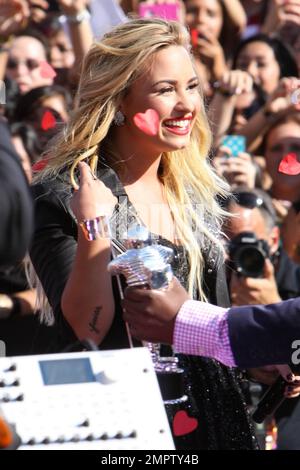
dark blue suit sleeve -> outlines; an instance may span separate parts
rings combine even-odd
[[[30,192],[27,181],[16,153],[14,152],[7,126],[4,122],[0,120],[0,266],[13,264],[22,259],[28,249],[33,229],[33,206]]]
[[[254,367],[273,364],[277,364],[290,363],[292,356],[295,351],[292,347],[293,342],[300,339],[300,298],[295,298],[281,303],[263,306],[254,306],[234,307],[229,310],[228,319],[229,334],[232,351],[237,365],[243,368]]]

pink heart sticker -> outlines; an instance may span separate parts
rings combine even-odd
[[[198,419],[189,417],[186,411],[181,410],[183,411],[178,411],[175,415],[173,421],[173,431],[175,436],[182,436],[188,434],[189,434],[195,430],[198,426]]]
[[[282,160],[279,166],[278,171],[281,173],[288,175],[296,175],[300,174],[300,163],[298,162],[297,155],[294,153],[288,153]]]
[[[40,73],[42,77],[43,78],[47,78],[51,79],[55,78],[57,74],[53,68],[48,62],[44,61],[40,62]]]
[[[150,136],[154,136],[158,134],[159,126],[159,116],[157,112],[153,109],[149,109],[144,113],[137,113],[133,118],[133,120],[136,126],[142,131],[146,134]]]
[[[43,116],[42,119],[41,124],[41,128],[45,131],[52,129],[56,126],[56,120],[54,116],[50,111],[46,111]]]

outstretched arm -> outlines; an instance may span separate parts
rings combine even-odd
[[[132,334],[138,338],[154,342],[173,344],[177,352],[214,358],[227,365],[232,366],[236,365],[245,368],[274,364],[282,364],[291,362],[293,351],[293,343],[300,338],[300,298],[266,306],[255,305],[236,307],[225,309],[201,302],[190,300],[187,293],[175,277],[168,290],[158,291],[133,288],[125,290],[125,299],[123,303],[124,317],[131,327]]]

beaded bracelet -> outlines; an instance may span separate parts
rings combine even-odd
[[[232,92],[225,88],[221,86],[220,82],[218,81],[216,81],[213,85],[214,90],[215,88],[216,93],[218,93],[227,98],[228,98],[232,97],[237,94],[236,90]]]
[[[94,241],[103,238],[110,238],[110,233],[109,220],[107,216],[103,215],[92,219],[88,219],[84,220],[79,224],[83,231],[85,238],[89,241]]]

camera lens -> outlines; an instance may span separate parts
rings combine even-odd
[[[237,269],[239,273],[246,277],[260,277],[263,273],[265,261],[265,254],[260,251],[257,247],[251,246],[247,246],[245,247],[241,247],[236,254],[235,259]]]

